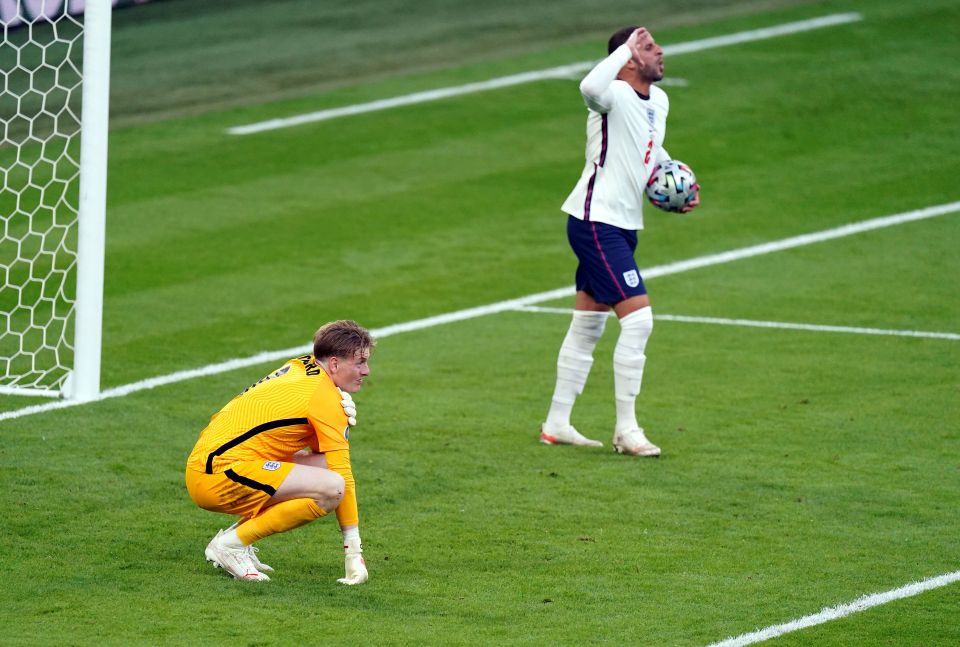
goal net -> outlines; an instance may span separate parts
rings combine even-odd
[[[109,84],[110,0],[95,0],[67,5],[65,0],[0,0],[0,23],[4,29],[0,49],[0,245],[0,393],[91,398],[99,392],[100,316],[102,300],[103,235],[105,190],[107,97]]]

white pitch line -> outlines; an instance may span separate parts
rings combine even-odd
[[[846,617],[886,603],[913,596],[960,581],[960,571],[955,571],[917,582],[886,592],[863,596],[849,603],[823,609],[818,613],[810,615],[785,623],[772,626],[708,645],[708,647],[743,647],[806,628]]]
[[[873,219],[818,232],[767,243],[648,268],[643,273],[645,278],[660,277],[765,254],[919,220],[941,216],[960,211],[960,201]],[[229,360],[199,368],[176,372],[105,390],[96,399],[85,401],[60,401],[37,405],[0,413],[0,422],[47,411],[68,408],[86,403],[123,396],[164,385],[279,360],[309,352],[311,346],[305,345],[283,350],[262,352],[249,357]],[[371,330],[374,337],[383,337],[516,309],[542,302],[568,297],[576,294],[573,285],[526,296]]]
[[[229,128],[226,132],[233,135],[246,135],[280,129],[299,125],[394,108],[478,92],[492,90],[549,79],[566,79],[591,69],[597,61],[590,61],[516,74],[478,82],[403,95],[364,103],[323,110],[295,116],[275,119]],[[664,46],[664,55],[672,56],[773,38],[863,20],[860,13],[841,13],[721,36]]]
[[[662,320],[669,321],[736,326],[783,329],[819,332],[826,332],[871,335],[898,336],[920,338],[943,339],[947,340],[960,341],[960,334],[944,332],[886,329],[881,329],[865,327],[855,327],[781,322],[687,316],[665,314],[654,317]]]
[[[960,341],[960,334],[956,333],[856,327],[752,320],[664,314],[654,314],[654,320],[671,321],[676,322],[763,328],[797,330],[816,332],[822,332],[926,338]],[[540,306],[524,306],[513,309],[522,312],[535,312],[557,314],[571,314],[574,310],[570,308],[544,307]]]
[[[854,223],[827,230],[797,236],[752,246],[655,267],[644,271],[643,275],[645,279],[733,261],[812,244],[864,232],[944,215],[960,211],[960,201],[954,202]]]
[[[300,346],[274,351],[266,351],[244,358],[236,358],[194,369],[185,370],[151,378],[105,390],[95,399],[83,401],[73,400],[60,400],[0,413],[0,422],[21,417],[129,395],[134,393],[200,377],[209,376],[251,366],[289,359],[313,351],[310,343]],[[370,330],[375,339],[381,339],[395,334],[417,330],[515,309],[529,304],[571,296],[575,292],[571,286],[505,301]]]

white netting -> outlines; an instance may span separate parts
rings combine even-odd
[[[73,330],[79,185],[81,72],[82,68],[82,21],[60,9],[58,14],[50,15],[50,6],[67,3],[35,2],[18,3],[19,13],[0,12],[4,38],[0,48],[0,243],[0,392],[20,392],[60,392],[69,374],[74,351],[67,333]],[[31,18],[31,4],[42,10],[32,12],[43,18]]]

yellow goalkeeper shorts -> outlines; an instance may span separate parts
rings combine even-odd
[[[194,502],[203,509],[251,518],[257,515],[275,493],[295,465],[291,462],[257,460],[232,463],[224,472],[209,474],[187,468],[185,477],[187,489]]]

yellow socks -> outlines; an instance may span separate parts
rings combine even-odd
[[[260,514],[240,525],[236,529],[237,536],[245,545],[249,545],[267,536],[296,528],[326,515],[327,511],[323,510],[313,499],[301,498],[286,501],[273,505],[263,510]]]

